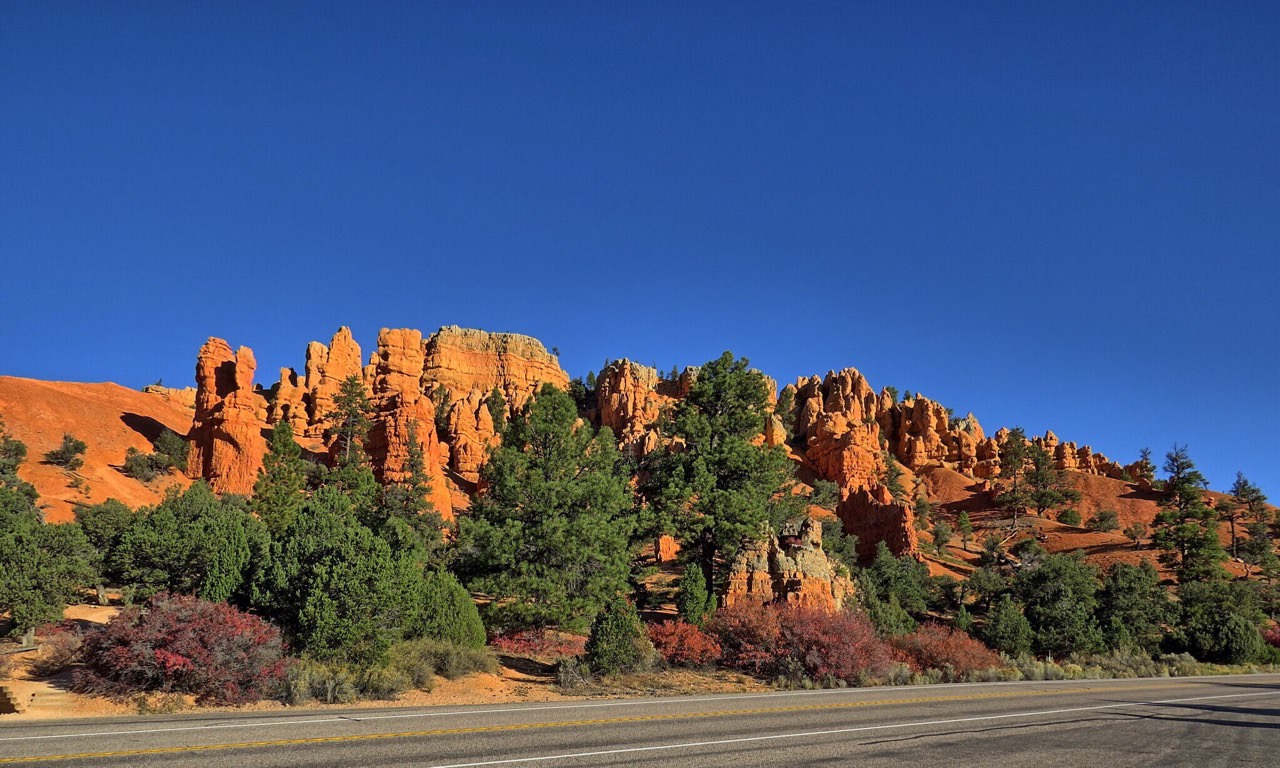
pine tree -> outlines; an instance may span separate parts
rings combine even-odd
[[[936,553],[939,557],[943,556],[953,534],[953,529],[947,522],[940,520],[935,523],[932,531],[933,543]]]
[[[592,671],[601,675],[608,675],[640,668],[653,657],[653,650],[634,606],[624,598],[615,595],[606,602],[592,623],[589,637],[585,647],[585,660]]]
[[[1030,446],[1021,427],[1016,427],[1008,432],[999,445],[999,459],[1001,467],[1001,477],[1009,483],[1008,488],[996,498],[997,505],[1013,514],[1013,527],[1017,528],[1018,514],[1028,505],[1028,499],[1022,488],[1022,479],[1025,472],[1025,465],[1030,455]]]
[[[1118,649],[1133,646],[1150,653],[1158,649],[1163,634],[1162,627],[1173,615],[1173,607],[1164,588],[1160,585],[1158,573],[1150,562],[1144,560],[1139,567],[1119,562],[1108,570],[1098,595],[1097,615],[1106,648]]]
[[[484,402],[490,413],[495,430],[500,431],[507,420],[507,405],[506,400],[499,388],[495,385],[493,389]]]
[[[0,612],[9,613],[12,634],[27,632],[40,625],[60,620],[67,604],[82,590],[96,581],[93,548],[78,525],[45,525],[35,505],[24,490],[0,481],[0,575]],[[4,446],[9,458],[18,457],[6,470],[15,473],[25,454],[25,445],[20,453],[11,446]]]
[[[306,500],[305,493],[308,463],[301,458],[301,449],[294,439],[291,425],[285,420],[274,425],[269,438],[268,452],[264,459],[254,486],[251,508],[273,536],[277,536],[290,526]]]
[[[1034,445],[1027,445],[1027,452],[1031,465],[1023,473],[1023,487],[1020,493],[1023,502],[1042,517],[1050,510],[1080,499],[1080,493],[1070,487],[1064,473],[1055,467],[1051,456],[1045,449]]]
[[[1181,582],[1217,578],[1222,572],[1219,563],[1226,558],[1217,534],[1215,513],[1204,501],[1202,488],[1205,482],[1203,475],[1196,469],[1185,447],[1176,445],[1166,456],[1164,470],[1168,476],[1165,481],[1160,504],[1162,511],[1156,515],[1152,540],[1154,545],[1164,551],[1160,561],[1174,570]]]
[[[803,499],[788,492],[794,484],[791,464],[782,447],[766,448],[755,444],[765,425],[769,395],[764,375],[750,369],[748,361],[726,353],[701,368],[688,394],[660,424],[663,434],[673,441],[645,457],[641,488],[653,521],[650,539],[663,532],[675,532],[686,550],[696,558],[712,590],[717,586],[715,566],[747,540],[761,537],[769,528],[798,513]]]
[[[334,406],[330,417],[331,425],[329,430],[337,446],[340,464],[348,465],[360,458],[360,450],[371,425],[370,416],[372,409],[359,376],[353,374],[342,381],[339,392],[334,398]]]
[[[470,514],[460,520],[459,537],[463,570],[472,589],[494,596],[485,613],[490,625],[503,628],[554,625],[582,631],[607,599],[626,590],[634,533],[633,499],[626,465],[608,428],[594,435],[588,426],[580,425],[574,400],[554,386],[545,385],[504,431],[501,446],[495,450],[480,474],[486,490],[475,499]]]
[[[1058,656],[1065,656],[1073,652],[1087,652],[1097,650],[1101,645],[1102,638],[1095,616],[1099,583],[1097,570],[1077,555],[1044,555],[1034,567],[1024,567],[1016,576],[1015,589],[1025,607],[1026,616],[1035,634],[1034,646],[1038,652]]]
[[[974,530],[971,520],[967,512],[961,512],[957,519],[957,528],[960,534],[964,552],[969,552],[969,546]]]
[[[1267,496],[1255,485],[1246,478],[1241,472],[1237,472],[1235,480],[1230,491],[1232,498],[1236,504],[1243,508],[1244,515],[1256,522],[1268,522],[1271,515],[1270,510],[1267,505]]]
[[[894,500],[898,502],[904,502],[907,498],[907,493],[901,481],[904,472],[892,454],[886,451],[884,455],[885,470],[881,478],[881,483],[891,494]]]

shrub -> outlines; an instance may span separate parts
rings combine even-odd
[[[135,448],[131,447],[127,449],[122,467],[122,471],[127,475],[143,482],[149,482],[157,478],[168,469],[166,464],[157,460],[153,454],[144,454]]]
[[[781,657],[791,662],[792,673],[801,672],[807,680],[823,685],[836,683],[861,684],[871,678],[883,677],[891,663],[889,646],[878,637],[870,621],[864,615],[853,613],[829,613],[820,609],[791,607],[779,610]]]
[[[78,661],[83,643],[81,636],[72,632],[57,632],[46,639],[41,645],[37,655],[30,665],[31,672],[38,677],[50,677],[63,671]]]
[[[1086,526],[1089,530],[1101,532],[1109,532],[1119,530],[1120,527],[1119,522],[1118,515],[1114,510],[1104,509],[1098,512],[1089,519]]]
[[[397,643],[390,651],[391,665],[404,671],[411,677],[416,685],[426,677],[426,671],[429,667],[434,673],[451,680],[474,673],[495,671],[497,667],[496,661],[488,650],[465,647],[447,641],[421,639]]]
[[[715,597],[709,593],[705,577],[701,568],[695,563],[689,563],[679,581],[676,602],[677,612],[684,621],[699,627],[704,624],[707,618],[715,610]]]
[[[279,631],[266,621],[222,603],[214,603],[193,597],[162,593],[153,597],[144,608],[127,608],[106,625],[85,638],[83,652],[85,667],[77,672],[73,686],[79,691],[119,696],[151,691],[195,694],[198,703],[241,703],[255,701],[272,691],[284,679],[287,663]]]
[[[668,664],[675,666],[698,667],[712,665],[721,657],[721,648],[716,639],[689,622],[677,620],[648,626],[648,635],[656,650]]]
[[[1064,508],[1057,514],[1057,520],[1064,525],[1073,526],[1079,526],[1082,518],[1078,510],[1074,508]]]
[[[721,609],[708,621],[707,630],[720,642],[722,665],[760,677],[771,674],[780,652],[781,630],[777,612],[765,606],[752,603],[743,603]]]
[[[410,626],[406,628],[406,636],[431,638],[467,648],[483,648],[485,644],[485,630],[477,607],[471,596],[453,574],[441,571],[425,573],[420,583],[418,603]]]
[[[180,471],[185,471],[187,467],[189,445],[182,437],[175,432],[166,429],[156,439],[152,456],[155,464],[160,465],[167,469],[171,468]]]
[[[643,668],[653,660],[654,652],[634,607],[626,598],[616,597],[608,601],[593,621],[590,634],[585,647],[585,662],[595,673],[604,675]]]
[[[921,624],[917,632],[892,638],[890,642],[899,656],[916,671],[935,669],[941,670],[946,680],[958,680],[978,671],[1001,666],[1001,661],[998,655],[981,643],[963,632],[935,623]]]
[[[989,614],[981,635],[984,642],[992,648],[1012,656],[1024,654],[1030,650],[1034,635],[1030,624],[1017,604],[1007,595],[1002,595]]]
[[[1269,628],[1262,633],[1263,641],[1273,647],[1280,648],[1280,626],[1274,626]]]
[[[65,434],[59,447],[45,454],[46,462],[73,472],[83,466],[83,456],[87,449],[87,444],[70,434]]]
[[[343,704],[352,703],[358,699],[357,674],[343,664],[328,664],[311,660],[304,660],[294,664],[288,669],[284,687],[283,698],[286,704],[297,705],[305,704],[314,700],[328,704],[338,703]]]
[[[561,689],[574,690],[587,686],[591,681],[591,672],[585,663],[576,657],[566,657],[559,662],[556,667],[557,684]]]
[[[412,681],[408,674],[393,667],[368,666],[360,670],[356,677],[356,686],[362,697],[371,699],[388,700],[394,700],[411,687]]]
[[[526,629],[494,635],[490,639],[490,645],[501,652],[512,654],[556,659],[576,656],[584,652],[586,638],[580,635],[562,633],[547,629]]]

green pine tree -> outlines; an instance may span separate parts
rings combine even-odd
[[[1160,504],[1162,511],[1155,516],[1152,544],[1163,551],[1161,562],[1175,571],[1181,582],[1219,578],[1223,572],[1219,564],[1227,557],[1218,537],[1216,513],[1204,501],[1203,493],[1204,477],[1196,468],[1189,456],[1186,447],[1177,445],[1167,454],[1164,469],[1168,476],[1164,483]]]
[[[251,508],[273,536],[277,536],[290,526],[306,500],[305,491],[309,464],[301,458],[301,449],[294,439],[291,425],[285,420],[274,425],[269,438],[268,452],[264,459],[254,486]]]

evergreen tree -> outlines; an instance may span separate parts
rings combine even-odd
[[[940,558],[945,553],[945,549],[949,543],[953,533],[952,527],[944,521],[940,520],[934,524],[933,531],[932,530],[933,543],[936,553]]]
[[[1037,652],[1059,656],[1096,650],[1100,647],[1102,638],[1095,616],[1099,586],[1097,570],[1077,555],[1044,555],[1035,567],[1025,568],[1019,572],[1015,580],[1015,589],[1025,608],[1026,617],[1035,635],[1034,646]]]
[[[674,531],[685,549],[697,558],[708,584],[714,589],[718,584],[715,569],[717,562],[737,550],[744,540],[762,537],[770,524],[776,525],[799,512],[796,506],[804,500],[788,492],[794,483],[791,464],[783,447],[765,448],[754,444],[764,428],[770,394],[763,375],[750,369],[747,359],[736,359],[728,352],[701,368],[687,396],[676,404],[671,415],[660,424],[663,434],[673,440],[645,457],[641,488],[654,521],[652,534]]]
[[[74,472],[83,466],[83,457],[87,449],[87,444],[83,441],[70,434],[65,434],[59,447],[45,454],[45,459],[48,463],[61,467],[69,472]]]
[[[1240,544],[1240,556],[1246,567],[1246,576],[1250,575],[1249,570],[1256,568],[1264,574],[1273,572],[1280,568],[1280,558],[1277,557],[1272,540],[1270,537],[1267,522],[1250,522],[1246,527],[1247,538]]]
[[[1267,496],[1255,485],[1246,478],[1241,472],[1237,472],[1235,480],[1230,491],[1233,501],[1243,509],[1243,513],[1247,518],[1257,522],[1268,522],[1271,515],[1270,510],[1267,505]]]
[[[1173,617],[1173,607],[1164,588],[1160,585],[1157,571],[1147,560],[1138,566],[1118,562],[1108,570],[1098,595],[1097,615],[1105,646],[1114,649],[1136,647],[1148,653],[1154,653],[1158,648],[1163,635],[1162,626]]]
[[[417,435],[417,423],[412,421],[408,425],[408,446],[403,479],[398,482],[390,482],[381,487],[381,501],[373,518],[363,522],[376,532],[396,537],[387,539],[395,546],[401,534],[390,531],[392,527],[399,528],[401,533],[419,541],[431,556],[437,555],[444,545],[442,533],[444,522],[429,499],[430,483],[426,473],[425,456]]]
[[[507,420],[508,411],[506,399],[500,389],[495,385],[493,389],[484,402],[490,413],[495,431],[501,431]]]
[[[1021,492],[1022,502],[1042,517],[1050,510],[1080,499],[1080,493],[1069,486],[1065,473],[1055,467],[1052,457],[1045,449],[1034,445],[1027,445],[1027,453],[1031,466],[1025,470],[1023,476],[1023,486]]]
[[[1022,479],[1025,472],[1025,465],[1030,455],[1030,446],[1021,427],[1016,427],[1008,432],[1000,443],[998,448],[1002,479],[1007,480],[1009,484],[1006,490],[997,497],[996,502],[1002,508],[1012,513],[1014,527],[1016,527],[1018,515],[1028,504],[1028,499],[1022,488]]]
[[[878,588],[874,580],[865,571],[859,579],[860,587],[858,596],[866,616],[881,637],[890,637],[908,634],[915,631],[917,624],[915,620],[903,606],[896,592],[889,592],[885,598],[881,596],[885,593]]]
[[[135,523],[124,530],[104,563],[105,570],[123,585],[132,587],[141,598],[162,591],[196,595],[211,601],[225,601],[245,593],[255,553],[265,549],[267,534],[263,525],[250,514],[239,497],[218,498],[202,480],[183,491],[172,488],[155,508],[140,511]]]
[[[918,530],[926,530],[930,527],[933,510],[933,506],[924,495],[918,495],[915,500],[914,511],[915,525]]]
[[[907,493],[905,488],[902,484],[903,471],[893,455],[886,451],[884,455],[885,470],[881,478],[881,483],[891,494],[894,500],[898,502],[904,502],[907,498]]]
[[[359,460],[363,444],[371,425],[370,416],[372,409],[359,376],[354,374],[341,381],[339,392],[334,398],[333,410],[330,415],[330,435],[336,443],[339,465],[348,465]]]
[[[796,391],[794,386],[788,385],[782,389],[778,396],[777,402],[773,411],[779,416],[787,438],[789,442],[795,438],[795,395]]]
[[[1190,582],[1179,586],[1179,615],[1175,637],[1179,647],[1202,661],[1235,664],[1255,661],[1262,653],[1262,642],[1258,627],[1265,617],[1258,604],[1255,592],[1246,583],[1215,580],[1206,582]]]
[[[957,522],[957,528],[960,534],[964,552],[969,552],[969,546],[974,530],[971,520],[967,512],[961,512],[958,517]]]
[[[21,634],[40,625],[61,620],[66,605],[82,589],[95,581],[93,549],[78,525],[44,525],[31,498],[22,489],[0,483],[0,576],[0,613],[9,613],[12,634]],[[21,462],[17,461],[10,468],[14,472]]]
[[[593,621],[585,650],[585,659],[590,669],[597,674],[608,675],[640,668],[653,657],[653,650],[634,606],[622,596],[613,596],[606,602]]]
[[[1020,656],[1030,651],[1034,635],[1030,623],[1019,607],[1007,593],[1000,597],[988,614],[986,622],[980,634],[982,641],[993,649],[1014,657]]]
[[[1204,502],[1202,488],[1205,483],[1204,477],[1195,467],[1184,446],[1176,446],[1167,454],[1164,469],[1168,476],[1165,481],[1160,504],[1162,511],[1156,515],[1152,541],[1155,546],[1164,551],[1160,561],[1175,571],[1181,582],[1216,578],[1223,573],[1218,563],[1227,558],[1217,534],[1215,512]]]
[[[412,602],[405,621],[404,636],[409,639],[424,637],[449,642],[466,648],[483,648],[486,640],[486,632],[474,600],[453,574],[443,571],[428,571],[416,580],[416,595],[411,596]]]
[[[1242,510],[1238,503],[1229,497],[1224,497],[1217,502],[1213,509],[1217,520],[1228,524],[1230,543],[1230,554],[1233,559],[1239,556],[1239,543],[1237,533],[1237,522],[1241,517]]]
[[[271,547],[270,567],[260,573],[253,592],[253,606],[261,613],[272,617],[284,630],[293,648],[315,659],[342,659],[362,663],[382,661],[390,644],[401,636],[405,617],[403,573],[386,542],[357,521],[350,499],[338,488],[322,487],[310,497],[302,511]]]
[[[23,495],[33,504],[38,497],[37,491],[33,485],[21,479],[17,473],[19,467],[25,462],[27,455],[27,446],[22,442],[11,436],[7,431],[2,418],[0,418],[0,488],[9,488]]]
[[[273,536],[277,536],[290,526],[306,500],[305,491],[309,464],[301,458],[301,449],[295,441],[292,428],[286,420],[276,423],[270,434],[268,450],[254,486],[251,508]]]
[[[1155,466],[1152,460],[1152,453],[1150,448],[1145,447],[1140,450],[1140,456],[1137,463],[1135,479],[1151,482],[1155,480]]]
[[[442,437],[449,434],[449,417],[452,406],[452,396],[450,390],[443,384],[439,384],[431,393],[431,397],[434,407],[434,417],[436,433]]]
[[[842,565],[848,570],[850,574],[856,572],[858,561],[857,547],[858,539],[856,535],[844,533],[843,524],[839,519],[823,518],[821,522],[822,528],[822,544],[824,552],[833,560]]]
[[[568,629],[583,629],[607,599],[626,590],[634,527],[633,501],[627,467],[608,428],[593,436],[589,427],[578,425],[577,409],[569,395],[546,384],[504,431],[501,447],[494,451],[480,475],[487,490],[475,499],[471,513],[460,521],[460,544],[463,554],[463,568],[472,589],[494,596],[485,613],[493,625],[502,627],[559,625]]]
[[[916,616],[922,616],[927,612],[932,588],[926,565],[910,557],[894,557],[885,543],[881,541],[877,543],[875,558],[864,572],[868,585],[882,601],[888,602],[895,597],[903,609]]]
[[[677,613],[683,620],[700,627],[716,608],[716,597],[709,591],[701,569],[694,564],[686,567],[678,583],[676,602]]]

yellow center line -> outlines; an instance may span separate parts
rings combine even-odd
[[[1103,691],[1107,692],[1145,690],[1162,687],[1150,685],[1087,687],[1062,690],[1042,690],[884,699],[834,703],[647,715],[551,722],[542,722],[441,729],[241,742],[177,746],[142,749],[0,758],[0,765],[25,763],[123,757],[333,743],[515,731],[549,728],[562,728],[616,724],[682,720],[812,711],[824,711],[897,705],[1018,698],[1040,695],[1074,695]]]

